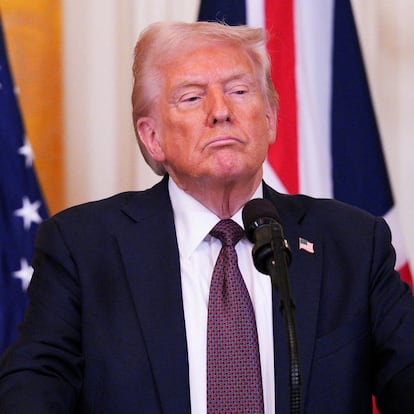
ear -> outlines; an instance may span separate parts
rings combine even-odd
[[[266,117],[268,125],[269,133],[269,145],[274,143],[276,139],[277,119],[277,109],[269,105],[267,105],[266,113]]]
[[[165,158],[164,154],[157,131],[155,118],[150,117],[142,117],[137,120],[137,131],[140,139],[142,143],[145,147],[147,151],[154,160],[158,162],[164,162]]]

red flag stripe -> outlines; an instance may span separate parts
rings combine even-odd
[[[271,165],[289,193],[293,194],[299,192],[298,151],[297,122],[296,91],[295,65],[294,22],[294,9],[293,0],[277,0],[265,3],[265,25],[270,34],[268,45],[272,61],[272,77],[279,95],[281,106],[278,115],[278,126],[276,143],[271,146],[268,157]]]

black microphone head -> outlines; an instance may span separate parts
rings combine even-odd
[[[253,244],[255,242],[254,237],[254,231],[263,224],[280,223],[280,219],[276,208],[269,200],[265,199],[253,199],[246,203],[242,211],[242,218],[247,237]]]

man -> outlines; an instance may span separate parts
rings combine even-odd
[[[414,407],[414,302],[409,288],[401,282],[393,268],[395,259],[388,228],[382,219],[333,201],[278,194],[262,182],[262,163],[275,136],[277,100],[270,78],[270,70],[262,30],[208,23],[159,23],[150,26],[141,36],[135,48],[133,114],[139,144],[146,160],[164,179],[149,191],[125,193],[64,211],[41,225],[33,263],[35,271],[29,290],[30,304],[17,344],[3,357],[0,370],[0,413],[44,412],[161,413],[251,412],[284,413],[289,411],[288,356],[283,321],[278,306],[278,293],[271,285],[270,278],[256,271],[251,259],[252,244],[244,237],[235,245],[243,285],[253,309],[253,344],[260,352],[258,386],[257,408],[247,408],[240,402],[252,394],[257,385],[231,389],[230,409],[217,408],[228,395],[215,396],[234,381],[228,378],[219,386],[210,385],[216,364],[211,337],[220,342],[228,334],[212,329],[213,310],[210,289],[224,247],[213,229],[220,222],[241,224],[241,209],[251,198],[268,198],[277,208],[293,253],[289,272],[295,304],[302,374],[302,411],[306,413],[370,413],[372,392],[385,413],[408,413]],[[313,251],[299,250],[299,237],[313,242]],[[219,368],[218,375],[244,368],[244,361],[237,367]],[[231,271],[222,264],[223,273],[239,274],[234,265]]]

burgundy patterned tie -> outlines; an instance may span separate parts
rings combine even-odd
[[[257,332],[254,312],[251,300],[238,266],[235,244],[243,237],[244,231],[238,224],[229,219],[219,222],[209,234],[221,240],[222,247],[215,265],[211,282],[208,310],[207,345],[207,414],[220,413],[264,413],[263,396]]]

